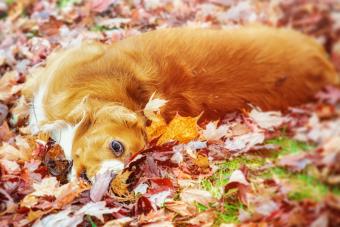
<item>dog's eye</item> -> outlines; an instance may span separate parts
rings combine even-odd
[[[116,140],[112,140],[114,141],[111,141],[110,146],[109,144],[110,148],[113,152],[116,157],[120,157],[124,152],[125,149],[122,143]]]

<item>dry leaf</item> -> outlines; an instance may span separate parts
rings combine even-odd
[[[164,106],[167,102],[166,100],[157,98],[155,99],[153,99],[155,92],[150,98],[148,102],[145,106],[144,110],[143,110],[145,117],[152,121],[158,121],[159,119],[160,112],[160,108]]]
[[[194,117],[196,118],[188,117],[183,117],[179,115],[176,115],[174,119],[170,122],[165,131],[158,141],[158,144],[163,144],[172,140],[178,141],[182,143],[186,143],[198,137],[199,135],[199,127],[197,124],[197,122],[200,117],[200,116]]]
[[[41,218],[43,215],[51,212],[51,210],[43,211],[39,210],[35,211],[30,210],[27,217],[27,220],[31,222],[36,220],[37,219]]]
[[[146,128],[146,132],[148,140],[149,141],[153,140],[152,139],[160,137],[165,132],[167,125],[164,119],[159,115],[158,115],[156,120],[152,121],[151,125]]]
[[[200,153],[194,161],[195,164],[199,167],[204,168],[208,168],[210,167],[208,157],[203,155],[200,155]]]
[[[177,213],[182,216],[190,216],[194,215],[197,211],[196,207],[194,205],[186,203],[182,201],[167,201],[169,202],[165,202],[164,206],[168,209],[172,211]]]
[[[216,121],[214,122],[209,122],[206,126],[206,127],[202,132],[202,137],[207,140],[218,140],[222,138],[223,137],[228,135],[229,128],[230,127],[224,124],[217,126],[218,122]]]
[[[119,196],[126,196],[130,194],[128,190],[128,185],[126,182],[129,177],[131,173],[130,171],[126,171],[123,173],[121,173],[116,176],[112,181],[111,184],[111,188],[112,192],[118,195]]]
[[[14,94],[18,92],[21,89],[22,85],[17,85],[18,74],[14,70],[3,75],[0,79],[0,101],[6,102],[10,101],[10,100]]]
[[[186,202],[190,204],[193,204],[197,202],[207,206],[211,203],[216,202],[216,200],[211,194],[211,193],[205,190],[198,189],[194,188],[186,188],[188,189],[184,189],[180,194],[180,197],[183,202]]]

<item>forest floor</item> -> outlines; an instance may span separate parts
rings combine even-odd
[[[94,0],[90,1],[72,0],[6,0],[0,2],[0,188],[0,226],[175,226],[340,226],[340,90],[329,87],[315,95],[315,101],[282,112],[263,112],[255,108],[248,112],[228,114],[218,122],[208,122],[198,125],[195,116],[184,118],[178,116],[168,125],[157,126],[164,133],[160,138],[161,142],[152,140],[146,149],[133,156],[122,172],[112,181],[109,173],[98,176],[94,186],[83,180],[68,182],[65,177],[68,165],[59,146],[45,134],[31,135],[27,127],[29,105],[20,92],[31,67],[43,64],[47,56],[56,48],[77,45],[83,40],[97,40],[107,43],[112,43],[129,36],[164,27],[188,26],[221,28],[256,22],[279,27],[292,27],[316,38],[327,50],[336,68],[340,71],[340,4],[335,1],[302,1],[176,0],[136,0],[132,1],[112,0]],[[150,135],[154,128],[149,128]]]

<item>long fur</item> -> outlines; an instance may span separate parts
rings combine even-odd
[[[154,31],[131,37],[111,45],[107,45],[94,42],[88,42],[71,49],[58,51],[48,58],[46,67],[37,71],[28,82],[24,93],[31,98],[43,85],[47,87],[42,106],[47,119],[40,119],[41,125],[61,120],[73,125],[82,122],[74,138],[72,154],[78,174],[85,169],[90,177],[95,174],[104,160],[116,159],[106,145],[114,138],[121,140],[128,150],[119,160],[124,161],[130,154],[144,147],[144,120],[141,110],[154,92],[160,97],[169,101],[161,113],[168,121],[176,114],[195,116],[203,112],[202,118],[214,119],[222,117],[227,112],[240,110],[252,104],[266,110],[280,110],[309,101],[317,91],[326,85],[339,83],[339,78],[321,46],[311,38],[290,29],[276,29],[263,26],[248,26],[239,28],[224,30],[179,28]]]

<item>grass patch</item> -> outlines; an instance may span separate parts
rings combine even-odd
[[[292,173],[283,168],[279,167],[274,167],[262,176],[270,179],[274,177],[279,178],[282,182],[286,182],[292,186],[292,190],[288,194],[288,198],[292,200],[299,201],[306,199],[309,199],[315,201],[320,201],[328,192],[332,192],[336,194],[340,193],[340,188],[331,188],[325,184],[321,182],[314,176],[308,175],[307,171],[300,173]]]
[[[238,169],[243,165],[246,165],[248,168],[253,169],[259,167],[263,165],[265,161],[263,158],[253,156],[250,156],[246,157],[238,157],[232,160],[223,162],[223,163],[218,164],[218,170],[211,177],[204,179],[201,181],[201,185],[203,189],[208,191],[216,198],[221,198],[224,193],[224,187],[228,182],[230,176],[232,172]]]
[[[63,8],[69,5],[71,5],[77,2],[77,0],[59,0],[57,1],[57,5],[59,8]]]
[[[224,204],[224,212],[220,212],[218,211],[216,212],[217,216],[215,223],[217,225],[219,225],[223,223],[239,223],[238,217],[239,211],[243,206],[242,205],[242,204],[237,203],[239,204]]]
[[[280,152],[279,151],[275,157],[291,154],[295,154],[313,149],[315,147],[311,145],[304,142],[299,141],[282,136],[274,139],[269,140],[265,143],[270,144],[272,144],[277,145],[281,147]]]

